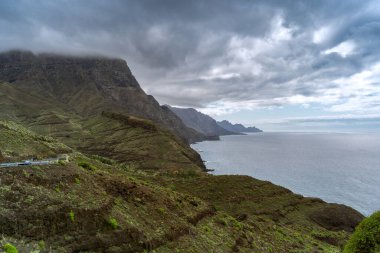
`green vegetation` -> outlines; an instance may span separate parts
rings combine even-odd
[[[122,154],[132,160],[125,163],[111,157],[109,161],[98,156],[86,155],[72,150],[70,162],[63,164],[51,164],[37,169],[30,166],[0,170],[0,220],[8,226],[0,227],[0,234],[7,237],[23,252],[43,251],[47,244],[52,252],[79,252],[84,250],[94,252],[152,252],[160,253],[179,252],[275,252],[283,253],[338,252],[350,235],[350,229],[355,225],[356,213],[347,207],[329,205],[318,199],[304,198],[278,186],[248,177],[238,176],[212,176],[202,172],[200,167],[176,152],[183,152],[190,156],[185,149],[158,128],[158,132],[129,126],[113,121],[114,125],[103,135],[104,141],[118,140]],[[0,131],[0,140],[5,141],[11,132],[16,153],[9,144],[6,152],[0,147],[3,155],[8,156],[14,153],[36,155],[42,150],[49,154],[57,151],[36,134],[29,147],[24,146],[23,141],[27,141],[21,132]],[[107,128],[96,118],[89,129],[101,132]],[[344,214],[338,225],[332,223],[324,217],[334,217],[335,213]],[[94,138],[101,143],[100,134]],[[151,163],[155,166],[143,169]],[[120,127],[120,132],[112,127]],[[135,155],[140,152],[141,158]]]
[[[118,163],[115,160],[107,158],[108,157],[105,157],[97,155],[91,155],[90,157],[101,162],[105,164],[112,165],[114,165]]]
[[[75,215],[73,211],[71,210],[69,213],[69,218],[71,222],[74,222],[75,220]]]
[[[61,160],[59,160],[58,163],[59,165],[64,166],[66,165],[66,162]]]
[[[13,245],[9,243],[7,243],[3,246],[3,251],[4,249],[5,253],[18,253],[18,252],[17,248]]]
[[[18,161],[26,159],[30,159],[30,157],[44,158],[49,157],[54,157],[61,153],[70,153],[71,149],[59,142],[51,138],[38,135],[32,132],[26,128],[21,125],[11,121],[0,121],[0,145],[2,156],[6,157],[7,160],[12,161]]]
[[[79,163],[78,161],[78,166],[79,166],[87,170],[91,171],[95,171],[96,169],[96,167],[85,161],[80,161]]]
[[[160,208],[157,209],[157,211],[161,214],[166,214],[166,212],[165,208],[160,207]]]
[[[40,250],[45,250],[46,248],[46,246],[45,241],[42,240],[38,242],[38,246]]]
[[[109,218],[107,221],[108,223],[114,230],[118,228],[119,226],[119,225],[116,219],[114,218]]]
[[[380,211],[379,211],[366,218],[359,224],[350,238],[347,244],[344,249],[344,253],[380,253]]]

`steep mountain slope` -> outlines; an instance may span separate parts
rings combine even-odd
[[[221,135],[228,135],[235,134],[237,132],[229,131],[219,126],[215,120],[211,117],[196,110],[192,108],[178,108],[165,105],[173,112],[183,121],[186,126],[196,130],[198,132],[202,133],[207,136],[216,138]]]
[[[306,252],[337,252],[347,239],[354,226],[361,220],[362,216],[350,208],[342,206],[327,204],[320,200],[304,198],[278,186],[248,177],[228,176],[214,176],[193,170],[189,171],[158,172],[137,170],[99,156],[89,157],[75,151],[53,139],[36,134],[18,124],[4,120],[0,124],[0,150],[6,150],[8,155],[18,155],[20,159],[24,154],[50,156],[62,151],[70,154],[70,162],[44,166],[25,166],[0,169],[0,247],[17,248],[20,253],[39,252],[241,252]],[[322,219],[323,223],[315,217],[328,217],[332,213],[338,214],[338,222]],[[137,128],[148,126],[134,122],[133,126]],[[109,117],[120,117],[117,115],[105,115]]]
[[[246,127],[241,124],[233,124],[226,120],[224,120],[216,123],[221,127],[230,131],[241,133],[248,132],[261,132],[263,131],[255,127]]]
[[[44,54],[36,55],[29,52],[12,51],[0,54],[0,82],[9,83],[7,89],[14,88],[14,98],[18,103],[25,99],[24,103],[31,111],[35,110],[34,105],[37,109],[46,108],[47,104],[63,111],[83,117],[99,114],[103,111],[109,111],[127,114],[149,119],[170,130],[177,135],[190,142],[202,140],[203,136],[195,131],[186,127],[176,115],[169,110],[160,106],[154,98],[145,94],[132,74],[125,61],[118,59],[112,59],[101,57],[74,57]],[[14,110],[11,110],[14,116],[24,116],[26,121],[29,113],[15,115]]]
[[[198,154],[170,132],[154,124],[151,121],[130,116],[128,117],[120,114],[105,112],[100,115],[84,122],[83,126],[89,134],[81,134],[82,140],[80,144],[72,143],[79,150],[89,154],[93,154],[105,156],[121,162],[129,164],[142,169],[154,169],[177,170],[205,168]],[[69,144],[72,138],[68,138],[65,142]]]
[[[145,95],[130,72],[125,62],[120,60],[53,56],[48,55],[38,56],[23,52],[8,52],[0,55],[0,119],[13,120],[40,134],[56,138],[71,147],[90,154],[96,154],[107,155],[121,162],[129,163],[142,168],[157,168],[160,163],[160,168],[177,169],[194,168],[205,169],[200,156],[186,144],[185,138],[190,141],[200,141],[204,136],[185,126],[177,116],[165,107],[161,107],[152,97]],[[149,128],[153,121],[158,125],[153,129]],[[135,127],[136,122],[140,123],[139,127]],[[156,148],[162,152],[153,152]],[[111,118],[110,115],[119,115]],[[146,120],[139,118],[143,116]]]

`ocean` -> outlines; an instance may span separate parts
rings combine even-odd
[[[217,175],[228,174],[248,175],[261,180],[266,180],[289,189],[296,193],[312,197],[317,197],[329,202],[344,204],[353,207],[364,215],[368,215],[380,209],[380,134],[317,133],[268,133],[222,136],[220,141],[207,141],[194,144],[191,146],[200,153],[208,169],[214,169],[212,173]]]

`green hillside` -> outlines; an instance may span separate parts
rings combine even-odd
[[[189,146],[188,142],[202,140],[204,136],[184,126],[181,120],[166,107],[161,107],[154,98],[145,94],[138,84],[125,62],[117,59],[68,57],[49,55],[36,55],[26,52],[8,52],[0,55],[0,162],[52,158],[64,153],[70,155],[70,161],[42,166],[24,166],[0,168],[0,251],[28,253],[33,252],[262,252],[288,253],[293,252],[339,252],[363,216],[348,206],[326,203],[319,199],[305,198],[279,186],[244,176],[213,176],[207,174],[200,155]]]
[[[304,198],[294,194],[284,188],[248,177],[232,176],[214,176],[208,175],[198,169],[176,170],[166,170],[165,164],[158,170],[142,170],[135,167],[98,156],[89,156],[72,150],[52,139],[36,134],[17,124],[10,122],[1,122],[0,148],[7,156],[18,154],[16,158],[39,154],[43,157],[70,151],[70,163],[45,166],[26,166],[0,169],[0,232],[2,236],[1,245],[11,244],[21,252],[110,252],[297,252],[339,252],[356,223],[360,221],[361,215],[347,207],[327,204],[320,200]],[[150,138],[152,133],[140,129],[153,131],[157,127],[152,123],[132,118],[127,132],[138,132],[141,137]],[[335,213],[331,210],[337,210],[342,216],[340,223],[329,222],[320,218]],[[155,132],[156,138],[163,140],[166,138],[164,132]],[[106,117],[118,117],[113,114]]]
[[[27,92],[7,83],[0,83],[0,119],[13,120],[44,136],[53,137],[75,149],[92,154],[107,156],[121,162],[127,162],[135,166],[149,169],[165,167],[173,169],[194,168],[203,169],[204,167],[199,155],[193,150],[181,139],[175,136],[172,132],[161,126],[155,125],[152,121],[143,119],[123,113],[100,112],[85,116],[68,109],[62,104],[54,100],[34,94],[27,94]]]

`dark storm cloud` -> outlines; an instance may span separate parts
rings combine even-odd
[[[19,48],[41,52],[48,51],[79,54],[101,54],[125,58],[145,90],[154,95],[163,103],[185,106],[205,107],[211,104],[228,105],[246,101],[253,106],[266,106],[290,103],[312,103],[320,99],[328,105],[336,105],[358,91],[351,87],[350,94],[342,94],[341,77],[350,84],[355,75],[369,69],[373,72],[372,81],[376,82],[378,68],[374,67],[380,57],[380,6],[377,1],[285,0],[258,0],[254,1],[202,0],[189,1],[167,0],[54,0],[2,0],[0,4],[0,50]],[[369,93],[378,94],[371,87],[358,97],[363,98]],[[360,103],[367,106],[379,102],[376,96],[369,103]],[[353,107],[342,105],[339,109]]]

